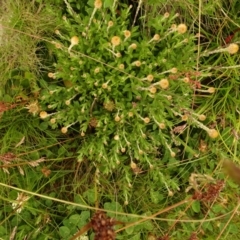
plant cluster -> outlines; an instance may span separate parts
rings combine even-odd
[[[207,132],[211,138],[216,138],[218,134],[217,130],[208,127],[200,121],[205,121],[206,116],[195,111],[192,107],[195,90],[212,95],[214,88],[199,89],[198,82],[209,75],[195,70],[196,53],[195,42],[196,37],[187,32],[187,27],[184,23],[174,24],[179,15],[166,13],[157,17],[154,21],[148,23],[149,34],[143,34],[137,26],[131,26],[129,15],[131,11],[131,6],[119,5],[121,12],[120,16],[116,14],[117,5],[104,7],[101,1],[95,1],[91,7],[86,7],[85,11],[89,13],[90,18],[83,14],[74,14],[63,17],[63,28],[55,30],[56,38],[53,42],[55,48],[53,52],[56,58],[52,71],[48,73],[49,79],[41,82],[42,89],[38,103],[39,108],[32,114],[38,114],[50,128],[55,129],[61,128],[62,134],[79,134],[82,138],[78,151],[78,161],[92,160],[102,172],[108,173],[120,167],[125,173],[127,182],[131,184],[129,169],[137,174],[143,170],[152,169],[159,164],[159,159],[167,159],[172,158],[181,153],[181,144],[185,137],[183,132],[192,127],[201,128]],[[165,182],[163,174],[160,181]]]
[[[93,0],[87,1],[34,0],[30,1],[3,1],[0,30],[2,61],[0,65],[2,76],[0,95],[0,214],[0,239],[66,239],[70,240],[117,239],[147,240],[174,239],[215,239],[227,238],[238,239],[239,225],[237,215],[240,205],[237,201],[238,186],[225,178],[220,170],[222,165],[228,175],[239,185],[239,167],[231,160],[218,160],[232,158],[237,161],[239,132],[238,88],[239,78],[237,68],[239,46],[236,32],[231,39],[222,32],[218,35],[215,28],[210,32],[208,14],[216,16],[211,23],[224,17],[221,30],[228,29],[226,12],[235,14],[237,10],[227,10],[223,2],[207,3],[202,8],[194,1],[139,1]],[[236,19],[232,18],[232,24],[237,25]]]

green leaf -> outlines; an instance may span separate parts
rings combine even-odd
[[[79,214],[73,214],[75,215],[71,215],[69,219],[69,222],[73,225],[78,225],[81,220],[81,218]]]
[[[95,193],[94,189],[90,189],[86,191],[83,193],[84,198],[85,197],[86,197],[89,204],[94,204],[96,199],[95,198]]]
[[[63,146],[62,148],[61,146],[58,150],[58,157],[64,156],[67,152],[66,148]]]
[[[90,211],[82,211],[81,216],[81,221],[85,221],[89,219],[90,217]]]
[[[144,228],[145,229],[147,230],[150,231],[154,228],[153,224],[149,221],[147,221],[143,224]]]
[[[137,234],[132,237],[128,239],[130,240],[137,240],[141,239],[141,237],[140,233]]]
[[[131,227],[126,228],[126,230],[125,230],[127,233],[129,235],[133,233],[135,228],[134,226],[129,226]]]
[[[79,195],[76,195],[74,198],[74,202],[82,205],[87,205],[85,201],[81,198],[83,197]],[[85,210],[85,208],[79,207],[76,208],[80,210]]]
[[[7,230],[2,226],[0,226],[0,236],[5,236],[3,235],[7,234]]]
[[[114,0],[105,0],[104,3],[104,8],[109,8],[113,6]]]
[[[65,240],[70,234],[70,229],[68,227],[64,226],[63,226],[59,228],[59,233]]]
[[[158,192],[160,191],[150,191],[150,197],[152,202],[156,204],[163,199],[163,196]]]
[[[123,211],[122,208],[122,206],[117,202],[108,202],[104,204],[104,209],[114,211]]]
[[[39,128],[43,131],[47,130],[48,126],[48,123],[46,122],[42,122],[39,126]]]
[[[200,202],[196,200],[196,201],[193,202],[191,206],[193,210],[195,213],[199,213],[200,211],[201,206],[200,208]]]

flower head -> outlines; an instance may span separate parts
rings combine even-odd
[[[177,27],[177,29],[178,33],[183,34],[187,31],[187,26],[184,24],[179,24]]]
[[[178,70],[177,69],[177,68],[172,68],[170,71],[170,72],[175,74],[175,72],[176,74]]]
[[[166,127],[165,123],[159,123],[159,125],[158,125],[160,129],[165,129]]]
[[[136,169],[137,168],[137,164],[135,162],[131,161],[130,166],[132,169]]]
[[[48,117],[48,113],[45,111],[41,111],[40,114],[39,114],[41,119],[43,119],[47,117]]]
[[[55,47],[58,49],[61,49],[62,47],[63,46],[59,43],[55,43]]]
[[[112,112],[115,108],[115,106],[114,102],[110,101],[104,103],[104,108],[108,111]]]
[[[51,124],[55,124],[56,122],[56,118],[51,118],[50,121]]]
[[[65,103],[68,107],[71,103],[71,100],[66,100]]]
[[[55,34],[60,35],[62,34],[60,32],[57,28],[55,31]]]
[[[120,52],[118,52],[114,55],[118,58],[120,58],[122,56]]]
[[[131,117],[133,117],[134,113],[133,115],[133,112],[128,112],[128,116]]]
[[[150,43],[154,41],[155,41],[155,42],[160,40],[160,35],[159,34],[155,34],[151,40],[150,39],[148,43]]]
[[[79,134],[83,137],[85,136],[85,133],[83,131]]]
[[[131,36],[131,32],[128,30],[123,31],[124,33],[125,39],[129,38]]]
[[[225,49],[231,54],[234,54],[238,52],[239,48],[238,44],[232,43]]]
[[[79,42],[79,38],[77,36],[73,36],[71,39],[71,44],[73,45],[77,45]]]
[[[123,64],[121,64],[118,66],[120,70],[123,70],[125,67],[125,65]]]
[[[108,88],[108,84],[107,83],[103,83],[102,86],[103,89],[107,89]]]
[[[120,45],[121,41],[120,37],[116,36],[114,36],[113,38],[112,36],[111,42],[114,47]]]
[[[95,0],[94,5],[95,8],[100,9],[102,6],[102,1],[100,0]]]
[[[18,213],[20,213],[22,211],[24,203],[28,201],[29,197],[24,194],[25,193],[18,193],[18,198],[17,196],[16,202],[12,203],[12,208],[17,210],[15,211]]]
[[[153,37],[154,42],[155,41],[159,41],[160,39],[160,35],[159,34],[155,34]]]
[[[176,24],[172,24],[171,26],[171,30],[175,31],[177,29],[177,25]]]
[[[133,66],[134,65],[138,67],[142,66],[141,65],[141,61],[137,60],[138,61],[133,62]]]
[[[165,12],[167,13],[164,13],[164,18],[168,18],[170,16],[169,12]]]
[[[55,74],[51,72],[49,72],[48,75],[49,78],[54,78],[55,76]]]
[[[147,77],[147,81],[152,82],[154,78],[155,77],[151,74],[150,73]]]
[[[67,133],[68,129],[67,127],[63,127],[62,126],[61,131],[63,134]]]
[[[217,130],[213,129],[209,129],[208,132],[209,137],[214,139],[218,137],[219,134]]]
[[[122,147],[124,148],[121,148],[121,152],[124,153],[126,152],[126,148]]]
[[[159,82],[160,87],[163,89],[167,89],[169,86],[169,81],[166,79],[161,79]]]
[[[214,93],[215,92],[215,88],[213,87],[211,87],[207,89],[207,92],[212,93]]]
[[[175,194],[170,190],[168,190],[168,196],[171,197]]]
[[[108,23],[108,27],[112,27],[114,25],[113,21],[109,21]]]
[[[118,141],[120,139],[119,136],[120,135],[115,135],[114,138],[114,140]]]
[[[34,117],[40,110],[40,108],[38,104],[38,101],[35,101],[31,103],[24,108],[27,108],[28,110],[28,112],[33,114]]]
[[[170,155],[172,155],[170,156],[174,158],[176,155],[176,153],[172,151],[171,151]]]
[[[71,39],[71,44],[68,49],[68,52],[70,52],[73,46],[77,45],[79,42],[79,38],[77,36],[73,36]]]
[[[119,115],[115,116],[114,120],[117,122],[118,122],[122,119],[118,116]]]
[[[137,44],[136,43],[132,43],[129,47],[129,48],[134,49],[138,48],[137,47]]]
[[[96,69],[95,67],[94,73],[96,74],[100,72],[100,68],[98,66]]]
[[[206,115],[202,114],[198,116],[198,119],[201,121],[205,121],[206,119]]]
[[[150,118],[146,117],[143,119],[146,124],[150,122]]]
[[[155,94],[157,90],[155,87],[150,87],[149,90],[152,94]]]

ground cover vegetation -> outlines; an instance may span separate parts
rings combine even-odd
[[[238,19],[240,10],[237,1],[165,1],[140,1],[93,0],[87,1],[65,0],[53,0],[11,1],[3,0],[1,4],[0,35],[1,73],[0,106],[0,180],[0,239],[85,239],[108,240],[115,239],[145,239],[149,240],[186,239],[238,239],[239,229],[239,151],[239,48],[238,32],[240,28]]]

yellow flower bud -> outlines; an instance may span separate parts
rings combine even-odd
[[[146,117],[145,116],[144,121],[146,124],[150,122],[150,118]]]
[[[122,119],[118,116],[119,115],[115,116],[114,120],[117,122],[118,122]]]
[[[113,46],[117,46],[120,45],[121,41],[121,40],[118,36],[114,36],[113,38],[112,36],[111,42]]]
[[[113,21],[109,21],[108,23],[108,27],[112,27],[114,25]]]
[[[183,115],[182,117],[182,121],[187,121],[188,119],[188,115]]]
[[[120,70],[123,70],[125,68],[124,64],[121,64],[118,66]]]
[[[159,41],[160,39],[160,35],[159,34],[155,34],[153,37],[154,42],[155,41]]]
[[[71,103],[71,100],[66,100],[65,103],[68,107]]]
[[[207,91],[210,93],[214,93],[215,92],[215,88],[214,87],[210,87],[210,89],[209,87]]]
[[[209,137],[214,139],[218,137],[219,134],[217,130],[213,129],[209,129],[208,132]]]
[[[137,48],[137,44],[134,43],[130,45],[129,48],[136,49]]]
[[[168,192],[168,196],[171,197],[175,194],[170,190]]]
[[[141,65],[141,61],[138,60],[133,63],[133,64],[138,67],[142,66]]]
[[[48,113],[45,111],[41,111],[40,114],[39,114],[41,119],[43,119],[47,117],[48,117]]]
[[[153,94],[155,94],[157,90],[155,87],[150,87],[149,91]]]
[[[121,148],[121,152],[124,153],[126,152],[126,148]]]
[[[173,74],[177,73],[178,69],[177,71],[177,68],[172,68],[171,71],[171,73],[175,73]]]
[[[126,39],[130,37],[131,36],[131,32],[129,30],[125,30],[124,33],[124,35]]]
[[[85,133],[82,131],[80,135],[83,137],[85,136]]]
[[[169,81],[166,79],[161,79],[159,82],[160,87],[163,89],[167,89],[169,86]]]
[[[165,123],[159,123],[159,128],[161,129],[165,129],[166,127]]]
[[[150,73],[147,77],[147,81],[152,82],[154,78],[155,77],[151,74]]]
[[[102,6],[102,1],[100,0],[95,0],[94,5],[95,8],[100,9]]]
[[[206,120],[206,116],[203,114],[202,114],[198,116],[198,119],[201,121],[205,121]]]
[[[178,33],[182,34],[186,32],[187,30],[187,26],[184,24],[179,24],[177,27],[177,29]]]
[[[134,113],[133,115],[133,112],[129,112],[128,115],[129,117],[133,117]]]
[[[136,169],[137,168],[137,164],[132,161],[131,160],[130,166],[132,169]]]
[[[120,135],[115,135],[114,138],[114,140],[118,141],[120,139],[119,136]]]
[[[73,45],[77,45],[79,42],[79,38],[77,36],[73,36],[71,39],[71,44]]]
[[[172,158],[173,156],[173,159],[176,155],[176,153],[175,152],[171,152],[170,154]]]
[[[103,83],[102,86],[103,89],[107,89],[108,88],[108,84],[107,83]]]
[[[50,119],[50,123],[53,124],[57,123],[56,122],[56,120],[57,119],[54,118]]]
[[[67,127],[63,127],[62,126],[61,131],[63,134],[67,133],[68,129]]]
[[[225,49],[231,54],[234,54],[238,52],[239,48],[238,44],[232,43]]]

